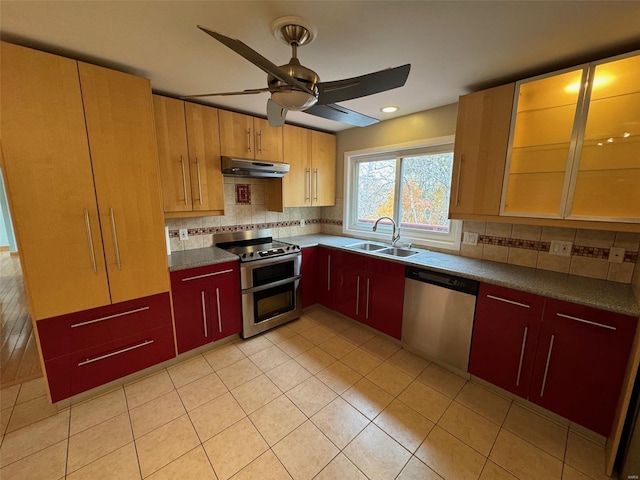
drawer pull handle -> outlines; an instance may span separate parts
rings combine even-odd
[[[491,295],[486,295],[487,297],[488,298],[507,303],[511,304],[525,308],[530,308],[530,305],[510,300],[495,296]]]
[[[319,173],[317,167],[314,172],[315,176],[315,192],[313,197],[313,201],[317,202],[318,200],[318,193],[319,195],[318,188],[318,181]]]
[[[565,318],[583,323],[596,326],[607,329],[617,331],[616,327],[611,326],[591,321],[575,317],[560,313],[555,314],[559,317]]]
[[[181,170],[182,176],[183,186],[184,204],[187,205],[188,203],[187,188],[186,178],[186,175],[183,156],[182,155],[180,156]]]
[[[221,312],[220,295],[219,288],[216,288],[216,298],[217,304],[218,322],[219,332],[222,333],[222,325]]]
[[[111,319],[144,311],[148,310],[151,308],[148,306],[128,311],[107,316],[96,319],[74,324],[71,325],[71,328],[75,328]]]
[[[82,366],[114,356],[133,350],[139,348],[152,344],[155,340],[146,340],[143,342],[123,349],[107,354],[92,358],[89,358],[86,360],[78,363],[78,366]]]
[[[327,291],[331,291],[331,257],[330,255],[326,258],[328,258],[328,266],[327,273],[328,271],[327,282]]]
[[[305,190],[307,190],[305,193],[305,201],[311,201],[311,169],[307,168],[305,171],[305,175],[308,179],[305,186]]]
[[[516,382],[516,386],[519,386],[520,382],[522,365],[523,363],[523,359],[525,350],[526,342],[528,331],[528,327],[529,326],[525,327],[522,342],[521,351],[518,369]]]
[[[548,353],[545,368],[542,385],[540,395],[540,397],[543,397],[544,391],[545,389],[548,372],[554,341],[554,335],[552,335],[550,341]]]
[[[359,305],[360,287],[360,278],[358,275],[357,279],[357,283],[356,302],[356,316],[359,315]]]
[[[203,320],[204,334],[205,338],[208,337],[207,318],[206,308],[205,297],[205,291],[202,291],[201,294],[202,312],[203,316]]]
[[[189,281],[197,279],[203,278],[220,275],[223,274],[233,272],[233,269],[228,269],[222,271],[205,274],[201,275],[183,278],[182,281],[183,282]]]
[[[366,298],[366,313],[365,317],[368,321],[369,317],[369,310],[370,290],[370,280],[371,279],[367,278]]]
[[[196,165],[197,169],[198,192],[199,196],[199,204],[202,205],[202,186],[201,182],[200,163],[198,157],[196,157],[195,160]]]

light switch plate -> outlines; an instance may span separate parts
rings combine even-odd
[[[550,243],[550,249],[549,254],[558,256],[562,256],[567,257],[571,256],[572,246],[572,242],[562,241],[554,241],[553,239]]]
[[[182,229],[179,229],[179,239],[183,241],[188,239],[188,229],[184,228],[180,228]]]
[[[300,227],[304,227],[305,225],[305,219],[300,219]]]
[[[612,263],[622,263],[624,259],[625,253],[625,249],[621,247],[611,247],[610,250],[609,254],[608,261]]]
[[[464,232],[463,237],[463,242],[461,243],[468,245],[477,245],[478,241],[478,233],[466,232]]]

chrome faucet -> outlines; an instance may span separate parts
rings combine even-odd
[[[392,237],[391,246],[395,246],[396,242],[400,239],[400,230],[401,229],[397,228],[395,221],[392,218],[387,216],[383,216],[383,217],[378,218],[374,224],[373,229],[374,232],[378,231],[377,230],[378,223],[383,219],[387,219],[391,221],[393,229],[392,233]]]

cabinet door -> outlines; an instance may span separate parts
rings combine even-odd
[[[284,162],[290,164],[290,171],[282,179],[282,187],[283,205],[286,207],[300,207],[311,206],[312,185],[311,156],[311,131],[303,128],[289,125],[285,125],[283,130],[284,148]]]
[[[110,299],[90,157],[77,66],[77,61],[2,42],[1,47],[2,67],[0,71],[2,98],[0,109],[4,174],[32,317],[36,320],[110,304]]]
[[[229,156],[247,159],[253,159],[255,155],[253,117],[246,115],[219,109],[219,125],[221,152],[221,156]]]
[[[369,272],[364,287],[364,322],[379,331],[395,338],[401,339],[405,276],[405,267],[397,263],[372,258],[369,263]]]
[[[317,297],[320,304],[329,308],[334,308],[334,303],[335,293],[337,286],[335,278],[341,267],[341,261],[342,252],[322,247],[318,247],[318,261],[317,290]]]
[[[544,298],[526,293],[482,283],[480,287],[477,301],[469,365],[470,373],[524,398],[528,397],[531,374],[533,367],[544,303]]]
[[[211,305],[215,310],[213,313],[213,335],[215,341],[234,334],[240,333],[242,329],[241,294],[239,268],[237,264],[225,264],[224,273],[218,276],[212,281],[210,289],[211,295]]]
[[[312,131],[312,141],[311,139],[312,151],[311,155],[312,161],[312,204],[315,206],[330,206],[335,205],[336,160],[336,139],[335,135]]]
[[[189,161],[191,176],[191,197],[193,201],[193,211],[205,210],[224,211],[224,201],[223,177],[221,172],[218,109],[190,103],[185,103],[186,129],[188,136]]]
[[[158,152],[159,168],[162,184],[162,192],[164,212],[179,212],[192,210],[192,205],[190,184],[189,159],[186,132],[185,113],[184,102],[170,98],[153,95],[153,105]]]
[[[457,214],[499,215],[503,179],[505,166],[515,84],[511,83],[506,85],[462,96],[459,98],[450,202],[450,216],[455,219]]]
[[[261,160],[273,162],[283,162],[283,127],[271,127],[266,119],[257,118],[253,117],[254,133],[254,154],[256,160]]]
[[[100,216],[112,304],[168,291],[169,285],[157,152],[150,84],[147,79],[79,62],[80,81]]]
[[[531,401],[605,436],[609,435],[619,396],[637,323],[636,318],[548,299],[546,303],[529,397]]]
[[[209,284],[206,280],[180,287],[172,290],[177,345],[179,354],[213,341],[213,313],[211,307],[211,294]]]
[[[300,285],[302,300],[302,307],[305,308],[318,302],[318,297],[317,290],[319,287],[319,283],[317,279],[318,275],[318,247],[302,248],[301,276]]]
[[[336,268],[334,276],[336,288],[335,287],[334,309],[353,319],[366,323],[365,320],[366,307],[365,303],[369,259],[364,256],[343,252],[341,254],[340,268]]]

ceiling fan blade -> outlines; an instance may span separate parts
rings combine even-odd
[[[379,122],[379,120],[365,115],[335,104],[321,105],[317,104],[303,111],[305,112],[317,116],[360,127],[368,126]]]
[[[328,82],[321,82],[317,86],[319,92],[318,99],[318,104],[325,105],[371,95],[403,86],[407,80],[411,65],[407,64],[405,65],[388,69],[353,78]]]
[[[271,127],[279,127],[284,125],[286,117],[288,110],[270,99],[268,99],[267,104],[267,118]]]
[[[279,67],[239,40],[230,38],[210,30],[198,25],[199,30],[200,29],[240,55],[270,75],[298,89],[315,96],[315,93],[302,83],[288,74]]]
[[[247,89],[242,91],[232,92],[227,92],[204,94],[191,95],[185,96],[181,96],[180,99],[198,98],[202,97],[217,96],[229,96],[242,95],[263,93],[269,91],[269,88],[265,87],[266,88],[254,89]]]

